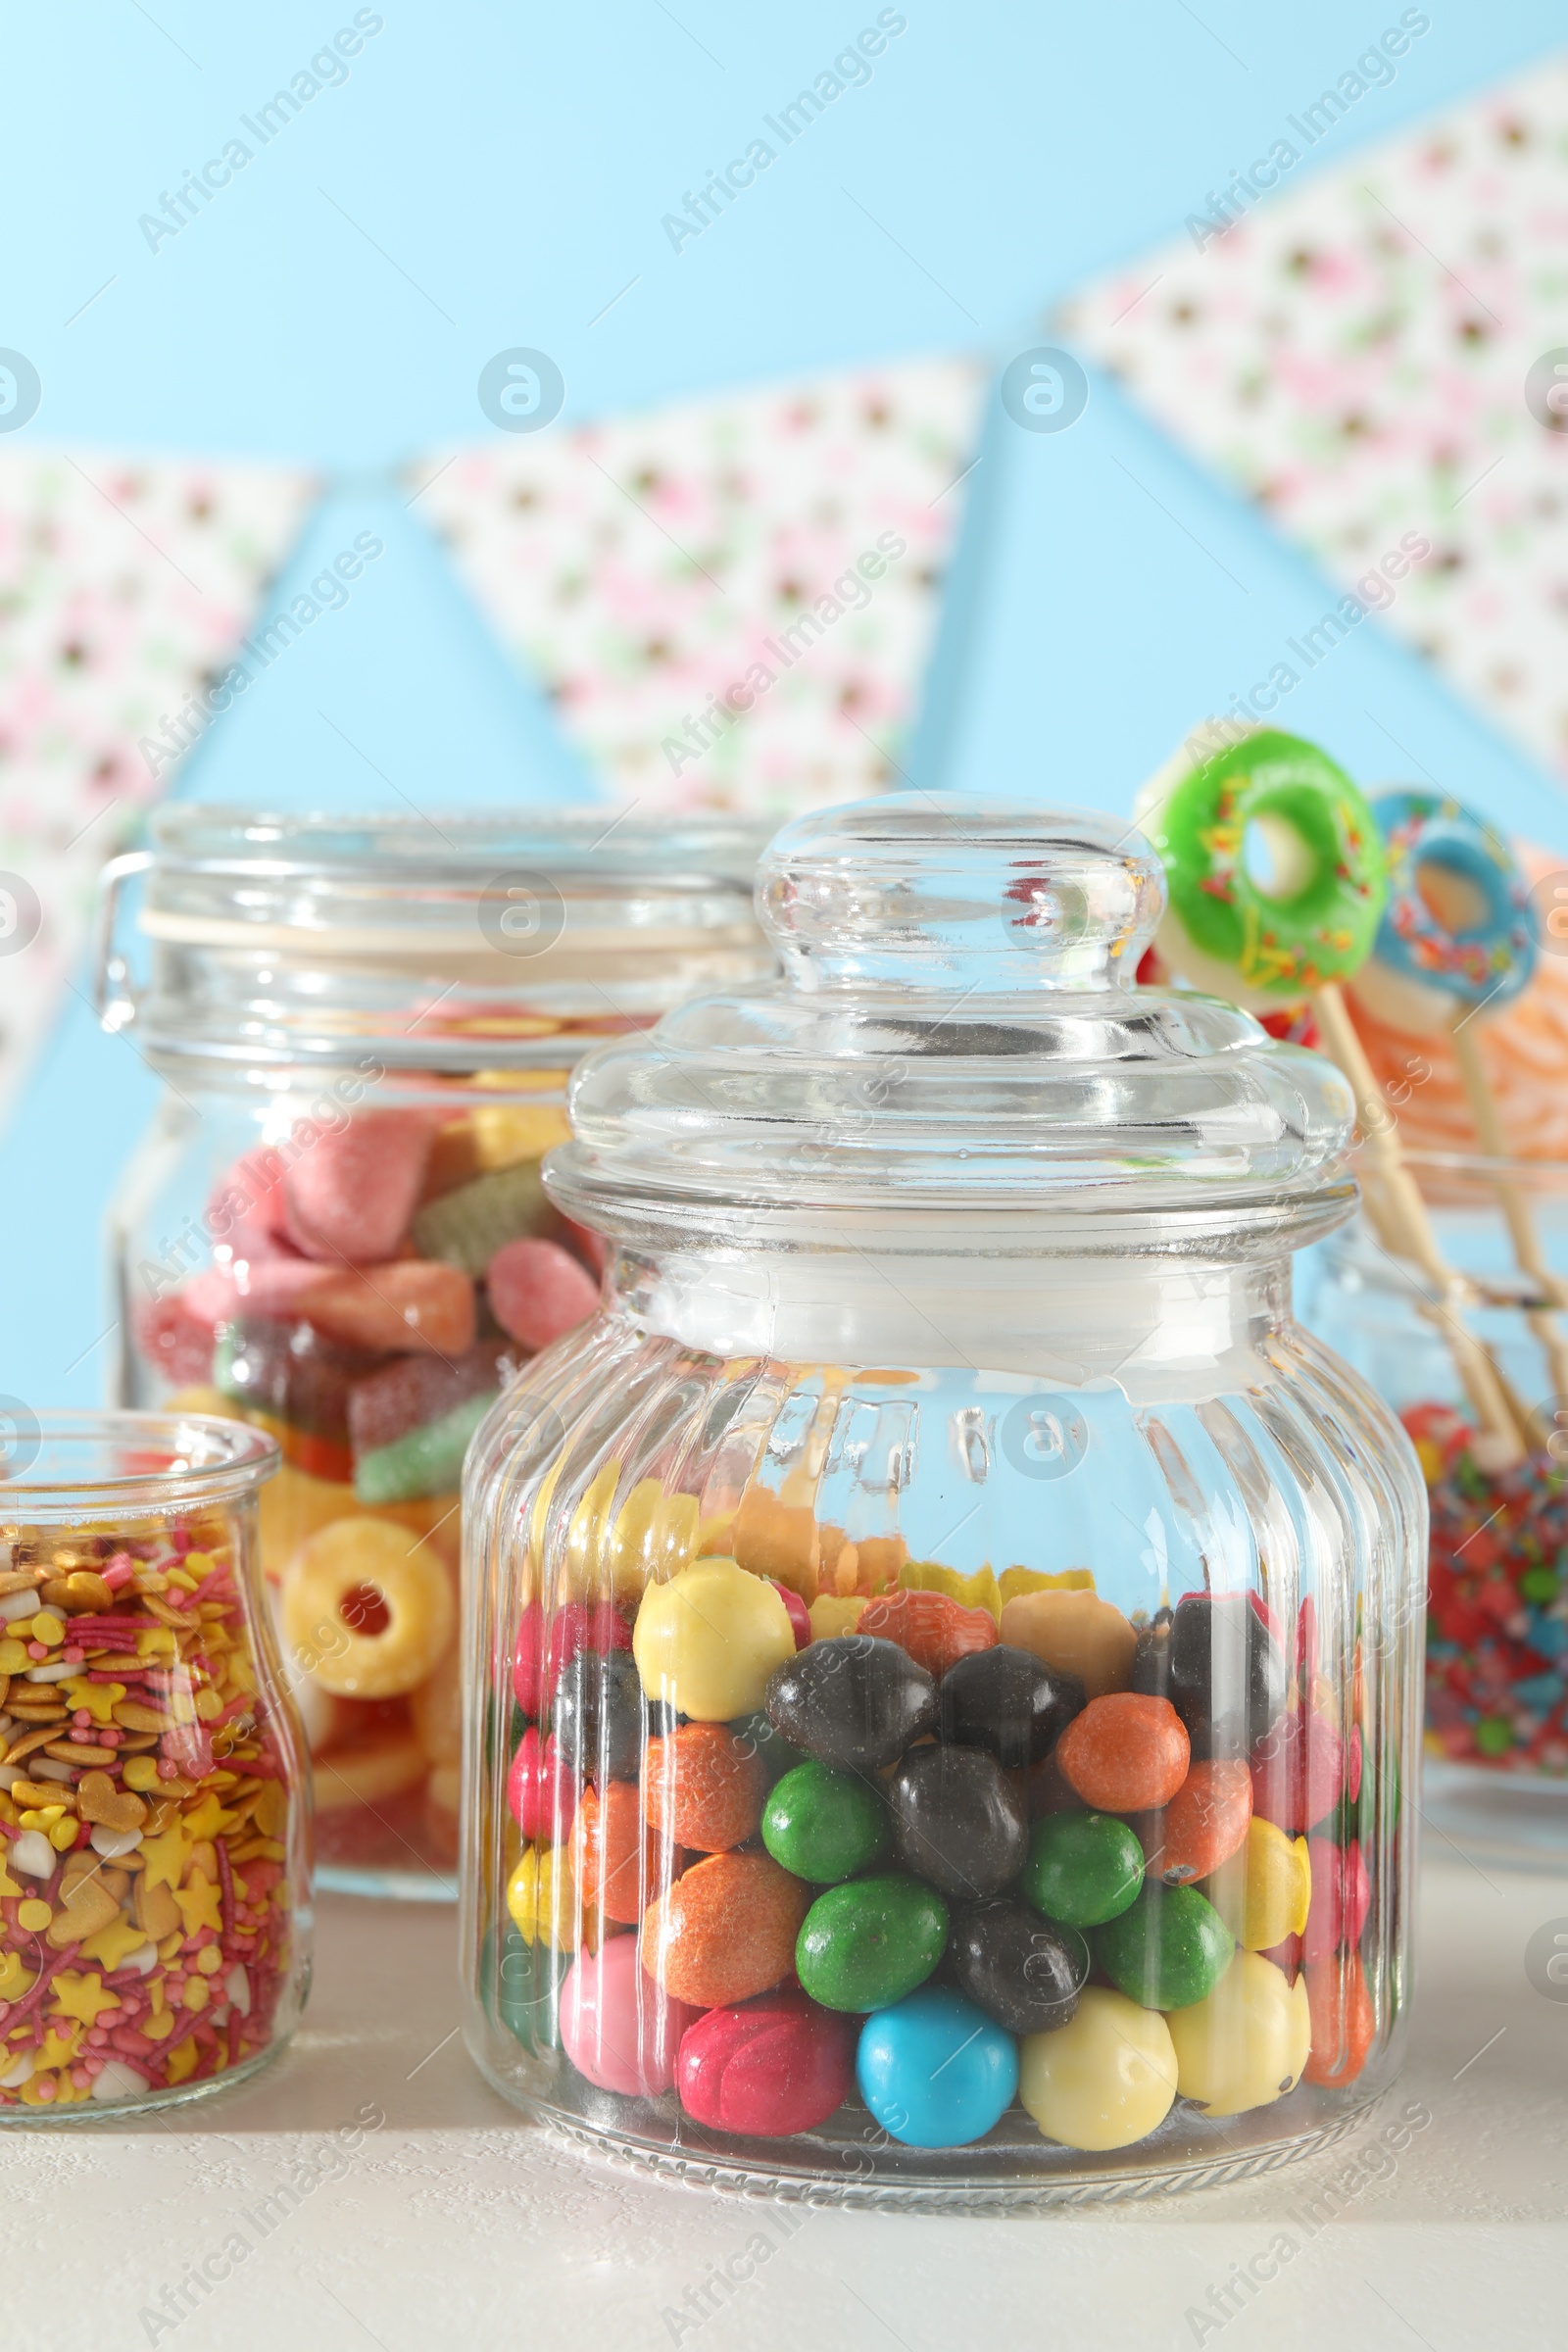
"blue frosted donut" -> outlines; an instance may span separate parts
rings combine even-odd
[[[1497,1012],[1522,992],[1534,973],[1538,957],[1538,924],[1528,883],[1501,835],[1446,796],[1398,787],[1376,796],[1371,803],[1388,854],[1389,899],[1374,944],[1373,961],[1384,970],[1453,1001]],[[1478,921],[1447,929],[1419,886],[1422,867],[1436,867],[1471,887],[1484,908]]]

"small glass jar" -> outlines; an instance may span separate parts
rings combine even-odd
[[[1159,863],[1128,827],[999,803],[909,794],[812,816],[780,833],[763,859],[757,903],[786,968],[772,990],[710,995],[584,1060],[569,1094],[574,1138],[546,1163],[551,1197],[612,1247],[603,1311],[525,1369],[474,1439],[466,1473],[467,1761],[463,1935],[468,2046],[497,2088],[578,2142],[691,2178],[872,2203],[1008,2205],[1251,2174],[1336,2135],[1397,2069],[1407,2013],[1426,1501],[1409,1441],[1372,1392],[1292,1321],[1289,1254],[1350,1213],[1348,1092],[1335,1070],[1223,1004],[1131,986],[1164,898]]]
[[[543,1152],[564,1137],[566,1071],[590,1041],[639,1028],[704,981],[746,981],[772,968],[749,904],[760,832],[733,824],[675,824],[585,812],[349,820],[171,806],[152,818],[152,848],[110,868],[101,927],[101,1006],[166,1081],[166,1096],[120,1187],[109,1222],[122,1402],[236,1413],[272,1432],[284,1461],[262,1500],[261,1552],[315,1765],[319,1883],[337,1889],[449,1899],[456,1894],[459,1726],[456,1636],[460,1469],[466,1441],[513,1371],[596,1303],[600,1250],[545,1200],[537,1172]],[[114,944],[117,891],[144,874],[140,928],[151,949],[147,981],[132,986]]]
[[[195,1415],[105,1414],[12,1416],[0,1492],[0,2123],[92,2118],[198,2098],[257,2072],[294,2033],[308,1988],[311,1925],[309,1772],[263,1592],[258,1553],[258,1489],[277,1469],[277,1446],[264,1432]]]
[[[1407,1153],[1426,1197],[1444,1254],[1470,1287],[1466,1320],[1487,1345],[1502,1374],[1529,1441],[1524,1460],[1498,1461],[1496,1444],[1476,1431],[1428,1285],[1416,1268],[1390,1254],[1360,1218],[1324,1244],[1306,1310],[1311,1327],[1352,1363],[1399,1415],[1413,1440],[1430,1490],[1431,1523],[1426,1666],[1425,1811],[1434,1826],[1466,1848],[1526,1864],[1568,1860],[1568,1397],[1560,1374],[1568,1339],[1568,1318],[1556,1306],[1568,1272],[1568,1166],[1550,1161],[1496,1161],[1454,1153]],[[1549,1274],[1545,1283],[1517,1267],[1505,1200],[1523,1202]]]

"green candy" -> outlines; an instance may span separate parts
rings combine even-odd
[[[761,1819],[761,1837],[769,1855],[797,1877],[822,1885],[843,1882],[886,1856],[892,1843],[887,1812],[877,1791],[855,1775],[810,1758],[796,1765],[775,1786]]]
[[[1316,746],[1279,730],[1263,728],[1213,754],[1174,785],[1157,809],[1148,812],[1145,829],[1165,866],[1171,912],[1199,953],[1264,994],[1290,997],[1355,972],[1372,949],[1388,895],[1387,860],[1377,820],[1351,778]],[[1249,856],[1250,827],[1292,842],[1296,852],[1286,896],[1270,896],[1253,876]]]
[[[949,1930],[949,1906],[934,1889],[901,1874],[889,1874],[849,1882],[820,1894],[808,1913],[797,1941],[795,1968],[807,1994],[827,2009],[863,2014],[894,2005],[927,1980],[943,1954]]]
[[[1053,1920],[1080,1928],[1098,1927],[1123,1914],[1137,1898],[1144,1877],[1144,1854],[1136,1835],[1125,1822],[1111,1815],[1092,1813],[1052,1815],[1035,1823],[1021,1883],[1022,1892],[1033,1906]]]
[[[467,1444],[497,1398],[493,1393],[472,1397],[388,1445],[361,1454],[355,1463],[354,1489],[357,1498],[365,1503],[382,1505],[448,1492],[459,1487]]]
[[[545,1194],[536,1160],[479,1176],[427,1203],[415,1217],[410,1234],[418,1256],[454,1264],[475,1281],[483,1276],[496,1252],[511,1240],[551,1229],[556,1218]]]
[[[1209,1901],[1193,1886],[1165,1887],[1155,1883],[1147,1885],[1130,1908],[1097,1930],[1093,1939],[1096,1960],[1118,1990],[1145,2008],[1166,2011],[1188,2007],[1205,1998],[1226,1971],[1234,1952],[1234,1938]]]

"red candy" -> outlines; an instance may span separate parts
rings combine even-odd
[[[711,2009],[686,2032],[680,2045],[675,2078],[681,2104],[693,2120],[708,2128],[754,2136],[783,2136],[815,2129],[836,2112],[853,2089],[856,2030],[850,2020],[821,2008],[801,1991],[768,1992],[745,2004]]]
[[[797,1651],[807,1646],[812,1638],[808,1609],[801,1595],[774,1579],[767,1579],[783,1601],[794,1633]]]
[[[1326,1838],[1313,1838],[1308,1840],[1311,1881],[1310,1904],[1301,1945],[1308,1969],[1343,1948],[1358,1944],[1370,1906],[1370,1881],[1357,1840],[1342,1848]]]
[[[857,1624],[857,1633],[894,1641],[925,1670],[939,1678],[960,1658],[997,1644],[998,1627],[989,1609],[967,1608],[941,1592],[912,1591],[888,1593],[871,1598]]]
[[[1253,1811],[1295,1837],[1316,1825],[1331,1810],[1345,1788],[1347,1760],[1344,1742],[1330,1722],[1310,1707],[1284,1714],[1253,1750],[1250,1761]]]
[[[527,1843],[565,1841],[571,1832],[577,1800],[574,1777],[561,1769],[555,1735],[542,1741],[538,1729],[532,1725],[525,1732],[513,1760],[508,1779],[508,1803]]]
[[[490,1262],[486,1279],[491,1309],[507,1334],[529,1351],[539,1351],[585,1320],[599,1306],[599,1287],[577,1259],[554,1242],[525,1236],[506,1244]]]
[[[306,1142],[306,1123],[296,1130],[295,1142],[307,1144],[290,1168],[284,1186],[286,1228],[290,1241],[308,1256],[326,1261],[371,1264],[394,1257],[418,1202],[434,1133],[430,1115],[418,1109],[362,1109],[340,1129],[318,1133],[313,1142]]]

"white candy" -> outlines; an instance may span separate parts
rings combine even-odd
[[[146,1977],[157,1964],[157,1947],[150,1941],[133,1950],[119,1964],[122,1968],[131,1968]]]
[[[242,2015],[248,2016],[251,2012],[252,2000],[247,1972],[243,1964],[236,1962],[224,1979],[224,1990],[229,2004],[238,2009]]]
[[[80,1666],[61,1661],[36,1666],[27,1670],[24,1680],[36,1684],[52,1684],[68,1680],[80,1674],[82,1670]]]
[[[0,2077],[0,2088],[11,2089],[20,2087],[29,2081],[34,2070],[34,2052],[29,2048],[25,2054],[16,2062],[10,2070]]]
[[[36,1590],[25,1590],[0,1596],[0,1622],[8,1622],[23,1616],[31,1616],[37,1614],[40,1604]]]
[[[95,1824],[90,1831],[90,1842],[93,1850],[111,1860],[115,1860],[134,1850],[141,1842],[141,1830],[118,1832],[103,1824]]]
[[[109,2058],[93,2081],[90,2093],[92,2099],[106,2102],[131,2097],[144,2092],[147,2086],[140,2076],[118,2059]]]
[[[11,1869],[40,1880],[51,1878],[59,1857],[42,1831],[30,1830],[22,1833],[10,1845],[6,1858]]]

